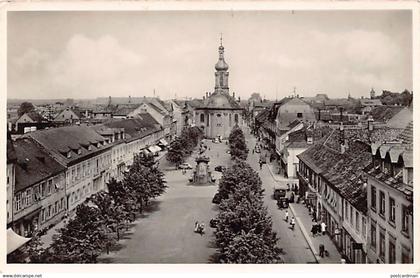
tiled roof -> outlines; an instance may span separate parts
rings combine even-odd
[[[402,110],[405,107],[397,106],[387,106],[383,105],[385,106],[380,106],[373,108],[370,114],[373,117],[374,121],[381,122],[386,122]]]
[[[265,122],[268,118],[270,111],[267,109],[265,109],[263,110],[256,115],[255,120],[261,123]]]
[[[329,136],[317,143],[298,156],[301,160],[315,171],[323,176],[340,195],[347,200],[361,212],[366,212],[367,208],[366,192],[363,187],[363,181],[362,176],[364,168],[371,163],[371,156],[368,145],[362,142],[356,141],[352,141],[348,142],[348,148],[342,155],[336,146],[340,146],[339,139],[337,136],[338,131],[333,131]]]
[[[149,113],[143,113],[132,119],[112,119],[104,123],[103,125],[110,128],[123,128],[126,135],[127,140],[129,141],[144,137],[157,131],[162,129],[159,124]]]
[[[17,157],[15,191],[20,191],[45,179],[63,172],[66,168],[51,157],[45,149],[38,144],[31,138],[22,138],[15,141],[14,143]]]
[[[70,164],[104,149],[108,149],[110,145],[102,146],[98,149],[94,144],[99,142],[103,142],[107,139],[97,133],[93,128],[86,126],[68,126],[66,127],[54,128],[46,130],[37,131],[29,134],[29,135],[49,151],[54,154],[56,159],[61,163],[65,165]],[[72,156],[69,158],[65,155],[70,151]],[[91,150],[87,150],[90,145]],[[77,154],[79,150],[81,154]]]
[[[398,137],[398,139],[400,139],[402,140],[404,144],[413,144],[413,121],[411,121],[408,125]]]
[[[32,112],[24,113],[29,117],[35,122],[40,122],[47,121],[42,115],[37,112],[33,111]]]
[[[139,105],[135,105],[137,106],[127,107],[118,107],[115,111],[114,113],[113,111],[113,115],[120,116],[126,116],[137,109]]]

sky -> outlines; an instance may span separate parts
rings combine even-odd
[[[214,90],[214,66],[217,61],[221,32],[225,49],[225,59],[229,66],[229,82],[230,92],[246,100],[254,91],[268,99],[278,99],[290,95],[296,87],[296,93],[302,96],[312,96],[318,93],[325,93],[331,98],[368,96],[372,87],[379,93],[383,90],[399,91],[412,90],[412,62],[411,11],[257,11],[239,12],[217,11],[118,11],[107,12],[91,11],[42,11],[8,12],[7,70],[8,78],[8,98],[32,99],[39,98],[90,98],[114,96],[124,97],[158,96],[163,99],[192,97],[199,98]]]

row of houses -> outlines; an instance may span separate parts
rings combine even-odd
[[[157,98],[148,98],[144,97],[140,103],[126,103],[114,104],[110,103],[104,106],[97,106],[93,109],[87,107],[85,108],[73,105],[65,107],[58,111],[54,117],[46,116],[51,114],[48,109],[44,109],[37,111],[32,111],[24,114],[19,117],[8,119],[9,129],[12,133],[22,134],[36,130],[77,124],[98,124],[113,119],[123,119],[136,118],[139,114],[149,113],[164,129],[165,137],[170,140],[175,136],[180,135],[184,121],[182,116],[184,108],[179,106],[176,101],[172,100],[163,101]]]
[[[317,109],[298,97],[284,99],[262,110],[255,118],[254,132],[271,152],[276,155],[279,173],[298,182],[300,195],[305,197],[306,202],[315,212],[317,220],[326,223],[328,233],[339,250],[348,262],[361,263],[413,263],[413,142],[412,107],[380,106],[374,107],[366,114],[355,120],[349,121],[342,109],[337,123],[316,116]]]
[[[128,165],[132,164],[134,155],[141,152],[155,154],[168,145],[163,127],[148,113],[143,113],[132,119],[114,119],[95,126],[77,125],[54,128],[32,132],[13,141],[9,133],[7,144],[7,226],[21,236],[30,237],[34,232],[49,228],[59,222],[67,214],[71,214],[74,209],[90,195],[104,189],[111,177],[121,179]]]

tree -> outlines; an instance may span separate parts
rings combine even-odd
[[[39,236],[36,235],[32,237],[30,241],[20,248],[14,251],[14,252],[7,256],[7,263],[38,263],[43,261],[45,249],[42,247],[41,242]]]
[[[230,152],[231,156],[233,159],[237,159],[246,160],[249,151],[248,150],[243,132],[236,124],[232,130],[229,136],[229,140]]]
[[[125,221],[131,222],[135,220],[136,200],[134,194],[126,184],[118,181],[112,178],[107,184],[108,192],[114,202],[114,205],[120,209],[124,215]]]
[[[178,138],[171,142],[168,152],[166,156],[166,159],[170,162],[176,165],[177,169],[179,165],[184,162],[185,158],[185,154],[183,145],[181,140]]]
[[[74,218],[69,220],[68,224],[64,228],[60,229],[58,237],[53,242],[50,247],[48,258],[46,262],[53,263],[95,263],[97,258],[104,248],[105,248],[108,241],[106,223],[102,217],[99,208],[82,203],[76,207],[76,214]]]
[[[17,112],[19,117],[26,113],[32,112],[35,111],[35,108],[33,104],[29,102],[25,102],[21,103],[20,107],[19,107]]]
[[[248,164],[243,161],[238,160],[232,166],[228,168],[224,171],[219,183],[219,187],[218,191],[221,199],[226,199],[235,191],[238,184],[241,183],[247,184],[251,190],[261,195],[265,191],[261,187],[262,183],[258,175],[252,167]]]

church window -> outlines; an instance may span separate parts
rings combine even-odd
[[[204,114],[200,114],[200,122],[204,122],[205,121],[205,117]]]
[[[216,114],[218,115],[216,116],[220,118],[221,116],[221,114]]]
[[[303,117],[302,113],[297,113],[297,118],[302,118]]]
[[[238,114],[235,114],[234,117],[236,125],[237,124],[239,120],[238,118]]]

